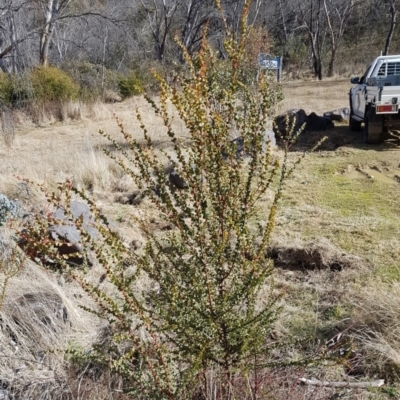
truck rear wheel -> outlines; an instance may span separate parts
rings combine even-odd
[[[383,119],[381,115],[376,115],[375,108],[371,108],[365,113],[364,128],[364,142],[370,144],[375,144],[383,142],[384,138],[383,125]]]

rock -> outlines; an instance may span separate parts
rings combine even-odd
[[[316,113],[312,112],[307,118],[306,126],[305,130],[310,131],[325,131],[328,127],[332,125],[332,123],[331,119],[324,117],[318,116]]]
[[[233,146],[234,150],[236,154],[236,159],[240,159],[240,158],[245,156],[246,154],[244,145],[244,141],[242,136],[239,136],[229,141],[229,146]],[[228,152],[225,145],[221,147],[221,153],[224,158],[228,158]]]
[[[55,292],[48,290],[46,291],[40,291],[30,292],[6,302],[3,308],[4,318],[2,329],[3,333],[7,335],[10,344],[15,351],[29,343],[33,346],[32,350],[36,351],[40,351],[45,342],[49,340],[49,335],[56,335],[52,338],[61,338],[70,327],[70,320],[66,305],[61,297]]]
[[[173,171],[169,173],[169,181],[178,189],[186,189],[188,188],[188,184],[185,180],[180,177],[178,173],[174,170],[171,170]]]
[[[39,233],[38,240],[40,236],[45,237],[47,233],[49,239],[59,242],[57,247],[57,251],[60,256],[69,256],[66,260],[69,264],[77,266],[81,265],[86,261],[88,265],[92,265],[91,261],[84,256],[84,248],[82,244],[81,235],[78,229],[65,213],[64,208],[58,208],[53,214],[54,219],[61,221],[59,225],[50,226],[46,232]],[[74,219],[82,218],[82,230],[86,232],[94,241],[98,236],[99,232],[93,225],[95,221],[90,215],[90,209],[88,205],[84,203],[76,201],[72,201],[70,205],[70,211]],[[39,260],[44,263],[52,266],[56,264],[55,260],[50,259],[46,254],[41,254],[34,245],[31,247],[31,238],[27,238],[28,231],[26,229],[20,232],[21,239],[18,241],[18,245],[35,261]]]
[[[288,135],[291,125],[295,120],[294,132],[298,132],[301,128],[307,121],[307,115],[303,109],[291,109],[281,114],[274,119],[274,125],[273,130],[277,135],[284,136]]]
[[[94,219],[90,217],[90,209],[88,205],[84,203],[77,201],[71,201],[70,206],[70,212],[75,220],[76,219],[83,218],[82,228],[95,240],[98,234],[97,229],[90,225],[94,223]],[[61,208],[57,208],[53,215],[55,219],[63,221],[67,221],[68,217],[65,213],[64,208],[59,207]],[[78,238],[77,236],[73,236],[70,238]],[[62,235],[62,228],[59,233]],[[60,225],[61,227],[66,225]],[[76,235],[79,235],[78,231]]]
[[[236,145],[236,159],[239,159],[244,157],[249,156],[249,154],[246,150],[244,145],[244,141],[242,136],[241,136],[229,141],[230,144]],[[262,142],[263,151],[265,152],[267,148],[267,143],[269,142],[271,146],[275,146],[276,144],[275,134],[274,131],[270,130],[266,130],[264,133],[263,144]],[[225,159],[229,156],[228,155],[224,147],[222,147],[221,152],[221,153]]]
[[[144,191],[136,190],[134,192],[130,193],[126,193],[116,196],[115,201],[121,204],[139,205],[143,200],[145,197]]]
[[[342,122],[345,121],[349,121],[350,117],[350,109],[348,108],[341,108],[339,109],[338,109],[326,112],[322,115],[326,118],[328,118],[332,121]]]
[[[58,294],[49,292],[36,292],[34,293],[27,293],[18,298],[13,301],[13,305],[10,311],[13,319],[20,326],[27,325],[27,315],[31,321],[39,322],[42,324],[50,327],[55,330],[60,323],[65,324],[68,322],[68,313],[62,299]]]
[[[55,225],[49,228],[48,232],[51,239],[58,241],[65,242],[58,247],[58,252],[61,256],[75,254],[74,256],[68,258],[67,262],[74,265],[82,265],[84,261],[84,257],[75,253],[83,253],[84,250],[81,244],[81,235],[76,226],[72,223],[67,221],[68,219],[63,208],[58,208],[54,213],[54,218],[66,222],[65,224]],[[70,211],[74,219],[82,218],[82,229],[89,234],[92,239],[95,241],[98,235],[98,230],[91,225],[94,224],[94,219],[90,217],[90,209],[88,205],[84,203],[76,201],[72,201],[70,205]],[[90,261],[87,262],[91,265]]]
[[[288,134],[292,123],[295,121],[294,133],[298,132],[305,123],[304,131],[325,131],[328,127],[332,125],[332,119],[329,117],[322,116],[324,117],[319,116],[314,112],[307,116],[303,109],[291,109],[282,114],[278,116],[274,119],[274,132],[278,135],[280,134],[284,136]]]

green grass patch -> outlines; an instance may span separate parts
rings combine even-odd
[[[376,182],[364,180],[350,180],[344,177],[338,176],[330,176],[325,183],[327,188],[319,192],[318,202],[321,206],[325,206],[334,210],[340,215],[345,216],[351,216],[355,213],[372,214],[380,214],[383,212],[387,214],[386,206],[382,201],[380,192],[377,188]]]

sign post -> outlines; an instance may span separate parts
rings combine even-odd
[[[277,81],[280,82],[282,78],[282,60],[283,60],[282,56],[275,56],[275,57],[271,55],[263,53],[260,53],[258,58],[259,70],[263,69],[276,71],[277,75]]]

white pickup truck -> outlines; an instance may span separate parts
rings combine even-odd
[[[356,84],[350,91],[350,130],[361,130],[361,124],[364,123],[364,142],[372,144],[379,143],[390,137],[389,130],[396,128],[400,129],[399,100],[400,102],[400,55],[395,55],[391,56],[381,56],[375,59],[361,78],[357,77],[351,79],[351,83]]]

